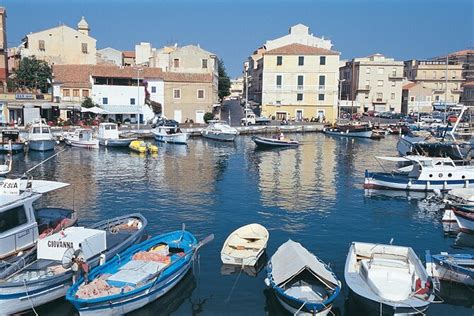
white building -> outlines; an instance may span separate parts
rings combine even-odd
[[[112,64],[118,66],[122,66],[122,51],[109,47],[105,48],[104,48],[97,51],[97,63],[100,64]]]
[[[324,37],[319,38],[310,33],[309,27],[305,25],[301,24],[296,24],[298,25],[291,26],[289,30],[289,34],[278,38],[273,40],[266,41],[265,46],[266,50],[270,50],[285,46],[292,44],[299,44],[331,50],[333,45],[331,41],[324,39]]]

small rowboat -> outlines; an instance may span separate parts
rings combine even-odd
[[[225,264],[244,266],[255,266],[259,259],[265,251],[269,237],[269,234],[266,228],[259,224],[253,223],[239,228],[230,234],[224,243],[221,253],[221,261]]]
[[[296,140],[292,139],[288,139],[280,135],[279,137],[271,138],[257,136],[253,136],[252,139],[258,147],[270,148],[271,147],[295,147],[299,146],[300,143]]]
[[[465,284],[470,286],[474,286],[474,255],[470,254],[454,254],[442,253],[435,255],[431,255],[429,251],[426,251],[426,269],[429,275],[433,277],[436,277],[442,280],[453,281],[459,283]]]
[[[341,283],[329,267],[317,257],[307,250],[299,243],[289,240],[278,248],[270,260],[267,267],[268,273],[265,283],[274,290],[277,298],[284,308],[295,315],[328,315],[332,307],[334,301],[341,291]]]
[[[151,302],[164,295],[179,283],[191,268],[193,260],[200,247],[214,239],[212,234],[199,243],[190,232],[183,230],[160,235],[136,245],[109,261],[104,265],[92,270],[89,277],[90,283],[81,278],[68,290],[66,297],[82,315],[121,315],[135,310]]]
[[[451,207],[460,230],[464,232],[470,233],[474,233],[474,206],[470,205],[466,205],[458,204],[459,205],[454,205]]]
[[[133,151],[140,153],[157,153],[158,151],[158,147],[155,145],[150,144],[150,143],[139,140],[135,140],[130,142],[129,148]]]

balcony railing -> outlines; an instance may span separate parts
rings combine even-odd
[[[297,88],[298,91],[302,91],[304,88],[304,86],[302,85],[298,85]]]
[[[372,103],[387,103],[387,100],[382,98],[373,98],[372,101]]]
[[[371,89],[371,86],[369,85],[364,85],[366,86],[358,87],[357,90],[360,91],[367,91]]]
[[[318,91],[326,91],[326,86],[324,85],[319,85],[318,87]]]

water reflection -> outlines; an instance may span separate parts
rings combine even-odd
[[[453,282],[447,281],[441,281],[441,286],[439,296],[443,299],[446,304],[454,305],[463,306],[467,308],[474,308],[474,289],[468,286],[461,284]]]

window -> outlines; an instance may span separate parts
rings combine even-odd
[[[73,89],[73,97],[79,97],[79,89]]]
[[[436,79],[437,77],[437,72],[435,71],[433,71],[433,79]]]
[[[282,64],[283,57],[281,56],[277,56],[277,66],[283,65]]]
[[[180,61],[179,59],[175,59],[174,58],[173,63],[174,68],[179,68],[180,66]]]
[[[392,75],[394,78],[395,76],[396,78],[397,72],[396,68],[393,68],[392,71]]]
[[[382,87],[384,84],[383,80],[378,80],[377,82],[377,86],[380,87]]]
[[[303,66],[304,64],[304,56],[299,56],[298,59],[298,64],[299,66]]]
[[[38,47],[40,51],[45,51],[45,41],[43,40],[39,40],[38,43]]]
[[[370,74],[371,72],[371,71],[370,67],[367,67],[366,70],[366,74]]]
[[[302,101],[303,99],[303,94],[302,93],[298,93],[297,96],[297,101]]]
[[[370,89],[370,80],[366,80],[365,83],[365,87],[366,89]]]
[[[83,91],[82,89],[82,96],[85,97],[89,97],[89,90],[84,89]]]
[[[88,52],[88,47],[87,43],[82,43],[81,45],[82,49],[82,53],[83,53],[87,54]]]
[[[176,99],[180,99],[181,97],[180,89],[174,89],[173,92],[173,98]]]
[[[437,95],[435,98],[436,101],[439,101],[440,99],[439,95],[438,97]]]
[[[303,90],[304,80],[304,76],[302,75],[298,75],[297,80],[297,89],[299,90]]]
[[[276,105],[279,106],[281,105],[281,100],[276,100]]]
[[[392,87],[395,87],[396,85],[395,81],[392,81],[391,84]]]
[[[207,69],[208,67],[208,60],[206,59],[202,59],[202,67],[203,69]]]
[[[368,99],[369,97],[369,93],[365,93],[364,96],[365,94],[365,99]]]
[[[383,93],[377,93],[376,97],[377,99],[377,101],[381,102],[383,98]]]
[[[202,89],[198,89],[197,92],[197,98],[200,99],[204,99],[204,90]]]
[[[320,56],[320,65],[326,65],[326,56]]]
[[[282,75],[277,75],[276,78],[276,86],[277,88],[281,88],[282,84]]]
[[[415,96],[411,96],[410,99],[411,102],[414,102],[415,100]]]
[[[108,99],[109,98],[106,97],[102,98],[102,103],[105,105],[109,104],[108,103]]]
[[[325,77],[324,75],[320,75],[319,78],[319,84],[320,88],[321,86],[325,86]]]
[[[63,93],[64,97],[70,97],[70,90],[68,89],[63,89]]]
[[[23,224],[27,223],[27,219],[25,210],[23,206],[19,206],[9,210],[1,212],[0,215],[0,233],[2,233],[19,226]]]
[[[325,97],[325,94],[318,94],[318,100],[320,101],[324,101]]]
[[[391,99],[394,100],[395,100],[395,93],[391,93]]]
[[[130,105],[135,105],[135,98],[130,98]]]
[[[431,96],[426,96],[426,101],[431,102]]]
[[[384,68],[378,68],[378,74],[383,75],[384,73]]]
[[[156,86],[152,86],[151,89],[151,93],[156,93]]]

